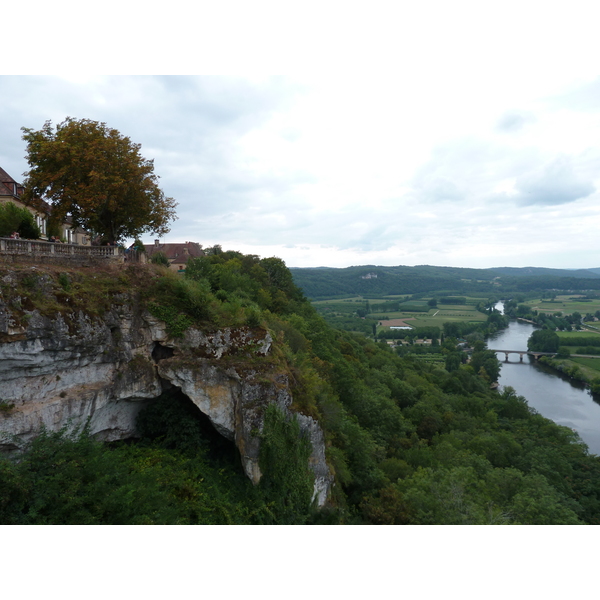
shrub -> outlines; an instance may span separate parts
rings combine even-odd
[[[153,264],[169,267],[170,263],[167,257],[164,253],[159,251],[159,252],[154,253],[151,257],[150,262]]]
[[[273,503],[277,523],[282,524],[304,523],[309,515],[313,491],[313,476],[308,466],[308,461],[312,450],[310,442],[307,438],[301,435],[299,425],[296,418],[288,419],[276,405],[270,404],[266,410],[260,452],[260,466],[262,471],[261,486],[265,492],[269,501]]]
[[[19,207],[11,202],[0,204],[0,237],[9,237],[14,231],[18,232],[21,237],[27,239],[37,239],[41,236],[39,228],[35,222],[33,215],[28,209]]]

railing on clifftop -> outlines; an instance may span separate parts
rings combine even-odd
[[[85,256],[103,258],[123,257],[124,253],[123,249],[116,246],[92,246],[73,244],[67,244],[37,240],[32,240],[5,238],[0,238],[0,253],[26,255],[42,255],[62,257],[74,256],[79,257]]]

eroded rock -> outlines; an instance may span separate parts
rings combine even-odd
[[[258,463],[265,407],[274,402],[290,417],[292,398],[287,377],[268,359],[273,341],[269,333],[261,328],[225,328],[209,333],[190,328],[181,340],[168,337],[164,323],[142,310],[136,310],[124,302],[101,317],[93,317],[80,311],[47,317],[34,310],[28,313],[27,324],[19,326],[9,307],[0,303],[0,401],[13,408],[0,412],[0,433],[6,434],[2,442],[7,449],[36,436],[42,426],[52,431],[88,423],[92,434],[105,442],[135,437],[137,415],[144,406],[162,393],[165,384],[176,386],[210,419],[217,431],[237,445],[247,475],[255,484],[262,478]],[[320,506],[325,503],[333,479],[325,459],[325,440],[318,422],[306,415],[297,415],[301,429],[310,439],[313,449],[309,464],[315,475],[315,496]],[[263,361],[260,369],[247,367],[253,360]]]

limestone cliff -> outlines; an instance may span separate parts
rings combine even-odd
[[[53,432],[67,425],[80,425],[89,421],[91,433],[101,440],[110,441],[136,436],[136,417],[140,410],[167,387],[176,386],[210,419],[216,429],[238,447],[247,476],[256,484],[261,476],[258,460],[265,407],[274,402],[289,415],[292,397],[286,372],[269,359],[273,342],[268,331],[258,327],[223,328],[210,331],[188,328],[180,339],[169,336],[165,323],[152,316],[142,303],[137,302],[134,293],[124,293],[100,315],[91,314],[83,308],[73,309],[66,307],[44,313],[24,296],[6,293],[7,289],[16,287],[24,278],[23,272],[5,271],[2,280],[4,293],[0,297],[0,432],[7,434],[0,442],[7,448],[34,437],[43,425]],[[315,476],[315,495],[320,506],[325,503],[333,479],[325,459],[324,435],[317,421],[306,415],[296,414],[303,434],[309,436],[313,449],[310,464]],[[47,297],[55,293],[52,276],[35,272],[35,288]]]

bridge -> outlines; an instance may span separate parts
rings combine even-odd
[[[557,352],[542,352],[538,351],[518,350],[511,350],[499,349],[487,348],[496,353],[505,353],[505,361],[508,362],[509,354],[519,354],[520,358],[520,362],[523,362],[523,356],[526,355],[534,356],[536,361],[540,356],[547,355],[554,356]]]
[[[537,351],[517,350],[513,350],[497,349],[487,348],[496,353],[505,353],[505,362],[508,362],[509,354],[519,354],[520,358],[520,362],[523,362],[523,356],[526,355],[533,356],[537,361],[540,356],[556,356],[557,352],[545,352]],[[594,358],[600,358],[598,355],[574,354],[570,354],[569,357]]]

